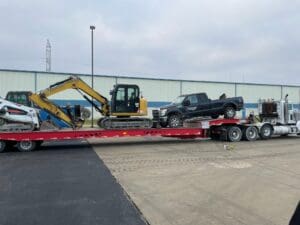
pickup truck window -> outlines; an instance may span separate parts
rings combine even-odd
[[[188,95],[186,99],[190,101],[191,104],[198,104],[198,99],[196,95],[190,95],[189,97]]]
[[[174,104],[178,104],[182,103],[183,99],[184,101],[185,96],[180,96],[176,98],[173,102]]]
[[[198,96],[199,98],[200,103],[204,103],[208,102],[208,99],[206,95],[202,94],[201,94]]]

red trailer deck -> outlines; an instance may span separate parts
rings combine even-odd
[[[217,119],[213,120],[203,120],[196,123],[191,123],[192,127],[184,128],[162,128],[140,129],[114,130],[92,129],[80,129],[76,130],[66,129],[51,131],[11,132],[4,132],[0,133],[0,152],[4,151],[8,145],[16,145],[20,151],[31,151],[38,147],[43,141],[60,140],[85,139],[92,138],[101,138],[124,137],[151,136],[172,137],[185,139],[190,138],[203,138],[214,137],[221,134],[222,129],[229,127],[229,132],[233,129],[241,129],[237,126],[243,126],[245,121],[238,119]],[[229,141],[239,141],[242,137],[238,137],[234,139],[230,139]],[[237,135],[236,130],[232,134]]]

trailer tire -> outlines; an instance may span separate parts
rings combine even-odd
[[[21,141],[17,143],[17,147],[20,152],[29,152],[33,151],[36,147],[36,145],[37,145],[35,141]]]
[[[6,142],[1,140],[0,141],[0,153],[5,151],[6,147]]]
[[[270,139],[273,134],[273,129],[272,125],[268,124],[264,124],[260,129],[260,133],[259,134],[261,139],[265,140]]]
[[[241,140],[242,136],[242,132],[240,128],[236,126],[231,126],[227,128],[227,133],[228,141],[233,142],[239,142]]]
[[[257,140],[258,136],[258,131],[256,127],[252,126],[250,126],[246,127],[243,131],[243,140],[249,141],[253,141]]]

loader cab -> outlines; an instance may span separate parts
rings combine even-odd
[[[139,110],[140,98],[139,99],[140,94],[139,87],[136,85],[120,84],[116,84],[118,85],[115,85],[113,90],[109,93],[113,96],[111,96],[111,113],[116,115],[120,114],[120,116],[131,116],[131,114],[137,113]]]
[[[23,105],[30,107],[34,107],[33,104],[33,103],[29,98],[29,96],[33,93],[29,91],[9,91],[7,94],[5,99],[11,102],[12,102]]]

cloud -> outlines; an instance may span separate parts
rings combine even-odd
[[[3,12],[0,24],[2,31],[0,38],[0,68],[8,68],[44,70],[44,61],[46,38],[50,39],[52,46],[52,67],[54,71],[90,73],[90,36],[89,25],[94,24],[96,28],[95,33],[95,72],[99,74],[106,74],[168,78],[231,81],[243,81],[251,82],[300,84],[298,56],[300,50],[298,26],[300,2],[291,0],[288,5],[284,0],[229,0],[221,1],[187,0],[161,1],[157,0],[147,1],[133,0],[115,1],[97,1],[93,0],[85,1],[31,1],[22,2],[14,0],[0,3]]]

